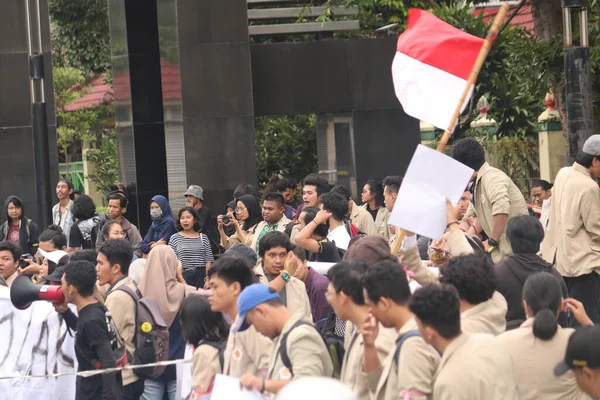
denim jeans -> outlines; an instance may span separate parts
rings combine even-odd
[[[166,391],[168,395],[168,400],[176,400],[177,388],[177,381],[172,381],[168,382],[145,379],[144,392],[140,400],[163,400]]]

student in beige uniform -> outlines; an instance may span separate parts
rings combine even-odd
[[[200,396],[209,392],[214,383],[215,375],[223,373],[223,366],[224,356],[222,352],[225,348],[229,332],[229,327],[226,323],[222,313],[212,311],[207,296],[190,296],[184,300],[180,313],[183,339],[193,347],[192,368],[192,388],[195,396]]]
[[[404,240],[399,253],[400,261],[406,268],[414,273],[413,279],[423,286],[439,282],[439,277],[427,267],[427,265],[421,260],[417,246],[416,234],[408,233]],[[445,247],[449,254],[449,259],[462,255],[473,253],[473,249],[466,237],[465,233],[460,229],[458,216],[460,212],[460,204],[454,207],[447,198],[446,204],[447,214],[447,231],[445,235]]]
[[[368,235],[376,235],[378,234],[373,217],[370,214],[365,208],[360,207],[354,202],[348,189],[340,185],[335,185],[331,191],[342,195],[348,202],[348,212],[347,217],[357,228],[361,233]]]
[[[575,330],[568,328],[563,329],[558,325],[557,316],[563,306],[561,286],[555,276],[547,272],[537,272],[526,279],[523,290],[523,302],[527,317],[526,321],[518,328],[500,335],[497,340],[510,352],[512,357],[518,385],[520,400],[578,400],[589,398],[576,386],[575,375],[571,371],[557,378],[553,373],[555,365],[562,360],[570,337]],[[573,312],[583,318],[582,325],[593,325],[578,301],[567,299],[565,304],[576,311],[582,309],[583,313]]]
[[[374,221],[377,234],[388,240],[390,237],[390,231],[388,222],[390,214],[384,204],[384,191],[382,183],[379,181],[369,179],[363,188],[361,199],[363,204],[360,208],[364,208],[372,217]]]
[[[301,314],[292,315],[283,304],[278,293],[264,284],[256,284],[248,287],[244,290],[238,300],[239,317],[232,327],[232,332],[242,332],[251,326],[255,327],[257,331],[274,340],[266,379],[249,373],[240,378],[240,384],[244,387],[262,392],[277,393],[294,379],[304,377],[331,377],[334,371],[332,362],[324,340],[311,321],[304,319]],[[284,361],[284,354],[287,354],[289,364]]]
[[[128,275],[129,267],[134,254],[131,244],[126,239],[110,239],[102,244],[98,251],[96,270],[99,285],[110,285],[106,293],[105,306],[111,314],[115,325],[119,341],[124,344],[127,351],[133,356],[135,352],[136,346],[134,342],[136,326],[136,313],[137,305],[133,296],[124,290],[128,290],[135,294],[138,290],[132,279]],[[120,374],[122,382],[124,399],[136,399],[144,393],[144,380],[139,379],[132,370],[123,370]]]
[[[528,214],[526,203],[522,193],[512,180],[502,171],[489,165],[485,160],[485,152],[483,148],[475,138],[466,138],[459,141],[454,145],[452,154],[453,158],[474,170],[472,182],[474,186],[473,197],[474,211],[484,231],[489,239],[484,243],[491,254],[495,264],[512,254],[512,250],[506,236],[506,228],[508,220],[513,217]],[[467,218],[472,216],[471,212],[467,212]]]
[[[366,400],[370,398],[367,380],[361,372],[363,363],[363,345],[362,328],[370,309],[365,303],[361,279],[367,269],[366,263],[358,261],[342,261],[328,270],[328,276],[330,281],[327,293],[328,299],[338,318],[352,322],[352,329],[345,338],[348,345],[345,350],[342,366],[340,380],[353,390],[357,396],[357,400]],[[379,333],[375,341],[375,350],[379,359],[384,360],[393,349],[397,335],[393,328],[385,328],[380,324]]]
[[[284,206],[285,202],[283,196],[279,193],[267,193],[264,197],[262,208],[262,215],[264,220],[256,225],[250,247],[259,254],[259,246],[262,239],[267,233],[272,231],[285,232],[286,228],[290,221],[284,214],[285,210]]]
[[[365,299],[370,311],[362,327],[364,350],[362,372],[368,383],[373,400],[392,400],[409,398],[413,400],[423,400],[432,398],[434,375],[440,360],[440,355],[419,336],[414,316],[408,309],[410,290],[406,274],[403,269],[397,262],[383,261],[369,268],[363,277],[363,284]],[[396,343],[390,347],[388,356],[383,359],[379,357],[374,343],[382,332],[378,323],[387,328],[396,328]]]
[[[399,189],[402,183],[402,178],[398,176],[388,176],[383,180],[384,196],[384,203],[387,210],[390,215],[393,210],[398,195]],[[390,247],[393,248],[398,238],[400,232],[396,229],[392,229],[394,230],[390,230],[390,234],[389,239]]]
[[[231,320],[235,320],[238,314],[237,302],[242,290],[256,282],[256,277],[244,258],[231,255],[226,255],[216,260],[209,272],[209,283],[211,291],[209,298],[211,309],[216,312],[222,312]],[[265,376],[267,371],[269,358],[271,351],[271,340],[260,334],[252,327],[244,332],[230,332],[225,349],[224,358],[223,374],[239,378],[246,373],[250,373],[261,376]]]
[[[269,232],[261,239],[259,247],[259,255],[262,261],[258,263],[254,270],[261,283],[274,287],[279,294],[283,303],[292,314],[300,313],[304,317],[312,321],[312,317],[310,303],[304,282],[292,276],[287,266],[288,254],[292,249],[292,245],[289,239],[284,233],[278,232]],[[274,281],[274,286],[270,284]]]
[[[424,339],[443,355],[435,377],[433,400],[518,400],[519,395],[511,357],[508,351],[497,340],[494,336],[485,334],[470,334],[461,332],[460,302],[455,288],[449,285],[430,285],[417,290],[409,302],[409,308],[416,318],[420,333]]]
[[[461,328],[464,333],[487,333],[498,336],[506,330],[506,321],[507,303],[503,296],[495,290],[495,281],[492,264],[487,255],[483,254],[472,254],[453,258],[442,272],[440,281],[455,287],[460,297],[461,317]]]

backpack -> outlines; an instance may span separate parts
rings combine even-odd
[[[394,362],[396,366],[398,366],[400,353],[403,343],[409,338],[413,337],[420,336],[419,331],[415,330],[411,330],[411,331],[406,332],[400,339],[397,345],[394,355]]]
[[[332,331],[322,329],[322,330],[317,329],[313,324],[302,320],[295,322],[286,334],[282,338],[280,344],[280,350],[279,350],[281,359],[285,367],[289,370],[291,375],[293,376],[293,367],[287,353],[287,336],[296,328],[303,325],[307,325],[313,327],[320,335],[330,356],[334,368],[333,377],[339,379],[341,372],[341,367],[344,355],[343,339],[338,336]],[[340,343],[341,345],[341,351],[340,348]]]
[[[169,355],[169,341],[170,337],[169,328],[163,318],[158,305],[155,300],[146,297],[142,297],[138,290],[135,291],[125,285],[121,285],[116,290],[120,290],[126,293],[133,298],[136,304],[136,322],[134,338],[135,352],[131,360],[131,365],[140,365],[168,361]],[[137,376],[142,379],[159,377],[164,371],[167,366],[154,366],[156,367],[138,368],[134,371]]]
[[[331,241],[326,238],[321,239],[317,242],[322,246],[322,244],[327,243],[332,243],[335,247],[337,250],[338,255],[340,259],[335,262],[340,262],[343,258],[346,252],[346,250],[340,248],[335,245],[335,241]],[[320,255],[317,253],[312,253],[312,251],[309,255],[309,261],[315,261],[319,262]]]
[[[218,350],[219,352],[218,357],[219,355],[219,360],[221,367],[222,372],[224,368],[224,354],[226,346],[226,343],[222,342],[206,341],[202,341],[198,344],[200,345],[208,345]]]

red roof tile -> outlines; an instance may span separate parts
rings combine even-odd
[[[516,26],[521,26],[529,31],[534,34],[534,20],[532,12],[532,9],[530,5],[524,5],[519,11],[517,15],[511,20],[511,25]],[[479,6],[475,6],[475,10],[473,12],[474,15],[479,15],[483,14],[487,16],[483,19],[487,20],[493,16],[499,11],[499,7],[481,5]],[[513,12],[514,8],[513,6],[509,12],[509,16]]]
[[[82,109],[89,109],[94,108],[102,104],[111,104],[113,100],[113,92],[111,86],[104,83],[104,79],[103,75],[99,75],[91,81],[89,85],[85,87],[90,89],[90,91],[86,93],[81,97],[77,99],[71,104],[65,107],[65,111],[74,111]],[[82,91],[81,87],[74,86],[72,90]]]

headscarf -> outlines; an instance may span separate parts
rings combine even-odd
[[[150,252],[146,262],[146,267],[143,276],[139,285],[139,290],[144,297],[148,297],[156,301],[160,309],[162,315],[169,327],[170,327],[178,313],[186,293],[196,289],[178,282],[176,278],[176,272],[179,262],[175,253],[169,246],[162,245],[156,247]]]
[[[171,208],[168,201],[164,196],[160,195],[155,195],[150,201],[157,203],[161,209],[162,213],[162,217],[158,220],[152,222],[152,227],[154,230],[161,231],[167,226],[165,225],[171,224],[176,230],[176,226],[174,216]]]
[[[240,201],[244,204],[248,211],[249,217],[246,219],[242,228],[245,231],[247,231],[254,226],[263,220],[262,214],[257,200],[255,196],[251,195],[243,195],[236,200]]]
[[[144,275],[147,260],[143,258],[139,258],[132,262],[129,268],[128,275],[134,282],[137,285],[139,285]]]
[[[343,258],[344,260],[359,261],[365,262],[369,268],[380,261],[388,260],[397,261],[397,259],[392,256],[389,244],[383,237],[376,235],[363,236],[351,245],[350,245]]]

